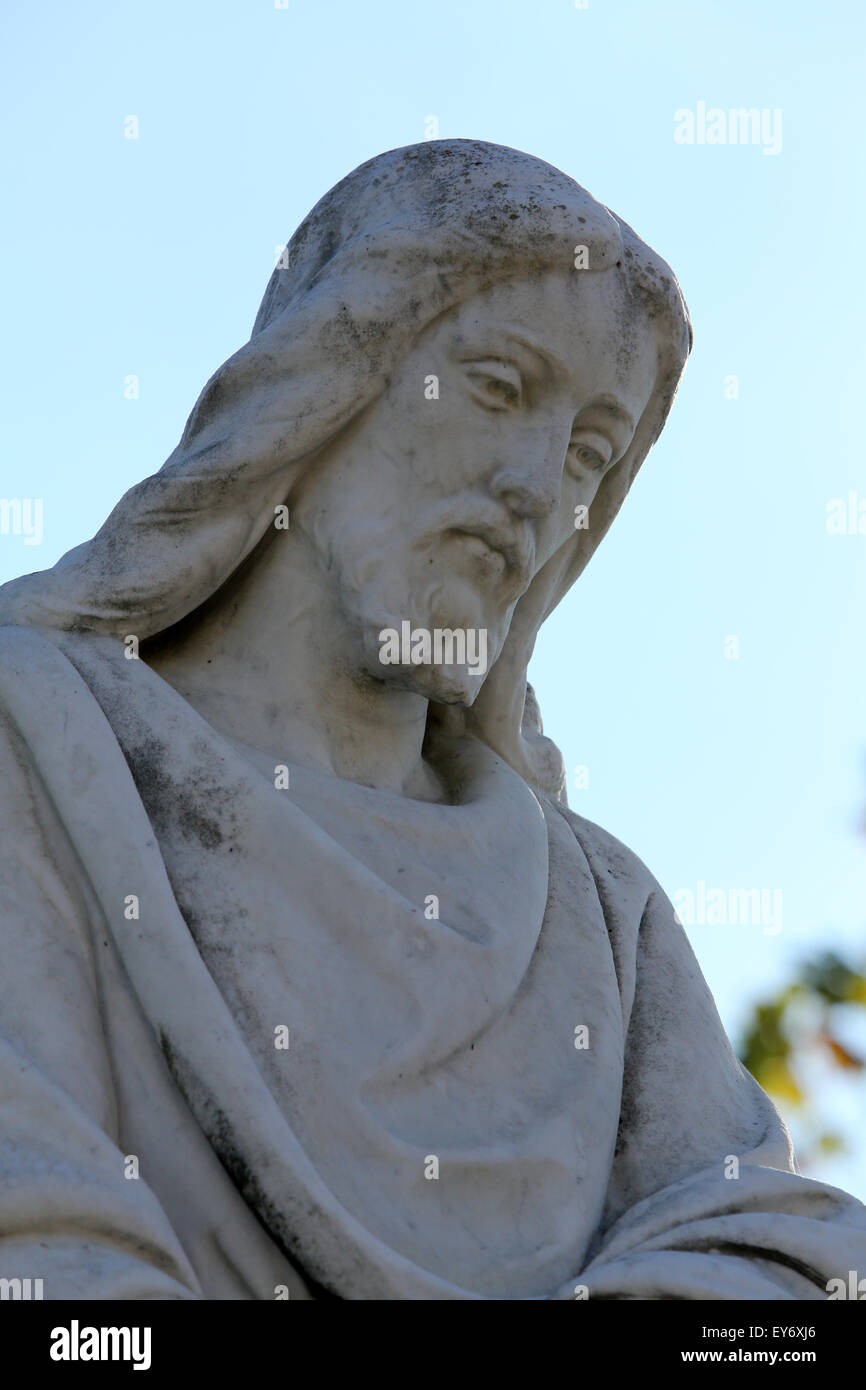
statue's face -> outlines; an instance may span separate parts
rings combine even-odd
[[[439,318],[423,332],[393,374],[386,389],[309,471],[293,503],[292,524],[311,538],[348,627],[353,668],[440,702],[471,705],[504,644],[515,605],[538,571],[575,530],[575,508],[590,505],[604,476],[625,453],[651,393],[656,371],[656,351],[650,325],[631,305],[618,275],[575,270],[495,287]],[[414,664],[406,647],[398,653],[386,629],[402,635],[407,621],[412,633],[429,632],[435,658],[435,630],[463,630],[467,636],[467,659],[444,641],[439,662]]]

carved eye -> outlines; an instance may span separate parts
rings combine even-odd
[[[494,377],[487,379],[485,387],[487,393],[509,405],[514,405],[518,403],[520,396],[519,389],[510,382]]]
[[[595,450],[585,445],[573,445],[572,449],[575,458],[589,468],[596,469],[603,467],[605,462],[601,455]]]
[[[473,393],[478,400],[490,409],[496,410],[513,409],[521,403],[522,395],[522,379],[520,373],[513,364],[492,360],[473,363],[467,372],[473,386]]]
[[[608,465],[612,457],[612,450],[608,441],[602,436],[593,434],[589,436],[593,442],[588,444],[586,433],[581,437],[572,439],[568,452],[569,462],[577,465],[579,469],[597,472],[603,471]]]

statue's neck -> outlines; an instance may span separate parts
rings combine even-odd
[[[429,702],[419,694],[394,689],[351,667],[351,635],[305,538],[300,535],[267,545],[207,606],[142,653],[149,665],[190,703],[212,726],[257,757],[273,763],[290,762],[329,772],[344,779],[423,800],[448,800],[443,780],[422,754]]]

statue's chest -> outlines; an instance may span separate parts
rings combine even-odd
[[[406,808],[402,817],[362,800],[341,808],[282,794],[258,774],[210,760],[207,785],[176,774],[191,795],[173,805],[163,797],[155,822],[172,887],[202,956],[284,1116],[332,1190],[378,1236],[435,1269],[481,1280],[504,1261],[513,1268],[526,1264],[527,1291],[539,1270],[545,1287],[570,1276],[601,1215],[619,1118],[623,1052],[621,1005],[606,927],[594,882],[571,831],[557,815],[509,831],[509,820],[481,797],[473,803],[476,832],[458,808]],[[503,1221],[502,1212],[521,1213],[517,1226]]]

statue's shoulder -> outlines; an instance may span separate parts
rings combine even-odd
[[[62,651],[50,638],[34,627],[13,625],[0,625],[0,707],[9,710],[25,698],[56,697],[59,686],[81,684],[74,668]]]
[[[664,893],[655,877],[639,856],[607,830],[557,802],[556,810],[570,827],[585,857],[604,904],[616,902],[622,907],[629,905],[629,915],[637,914],[639,918],[651,897],[658,894],[664,899]]]
[[[27,658],[62,662],[63,658],[58,648],[45,634],[35,627],[9,624],[0,624],[0,664],[3,668],[16,670],[27,662]]]
[[[0,719],[9,738],[34,748],[67,741],[82,720],[92,720],[98,708],[93,693],[59,642],[67,634],[58,634],[58,641],[51,640],[51,635],[29,626],[0,625]]]
[[[5,624],[0,626],[0,663],[14,662],[18,654],[25,649],[28,644],[34,636],[38,641],[44,642],[45,640],[31,628]]]

